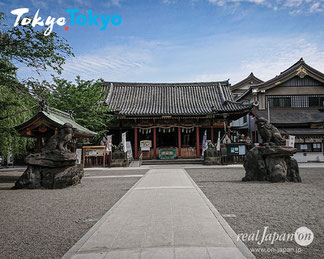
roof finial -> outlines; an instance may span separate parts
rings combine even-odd
[[[300,61],[300,62],[304,62],[303,58],[301,56]]]

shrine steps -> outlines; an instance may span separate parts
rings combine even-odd
[[[182,159],[164,160],[155,159],[149,160],[142,160],[142,165],[159,165],[176,164],[203,164],[203,162],[204,160],[200,158],[195,158],[197,159]]]

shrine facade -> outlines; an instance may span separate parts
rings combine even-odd
[[[168,158],[164,156],[170,155],[173,158],[196,158],[201,156],[203,135],[206,134],[208,140],[215,143],[218,137],[230,136],[230,122],[239,118],[247,114],[250,110],[250,105],[245,105],[234,102],[228,81],[213,82],[177,83],[141,83],[107,82],[102,85],[103,90],[109,90],[106,100],[108,106],[116,117],[114,121],[110,126],[109,130],[115,145],[120,142],[122,133],[126,131],[127,139],[131,144],[133,154],[135,159],[142,155],[144,159]]]

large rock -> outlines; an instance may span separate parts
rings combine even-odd
[[[30,155],[25,158],[25,162],[29,165],[41,166],[46,167],[59,167],[74,166],[76,163],[76,154],[71,152],[62,152],[58,150],[46,150],[41,153],[37,153],[33,154]]]
[[[242,181],[250,181],[257,180],[261,181],[282,182],[288,181],[295,182],[301,182],[297,161],[291,157],[296,152],[296,148],[281,146],[269,146],[265,145],[267,146],[255,147],[250,150],[246,157],[244,164],[244,166],[246,173],[245,177],[243,177]]]
[[[74,185],[80,183],[82,176],[83,178],[84,173],[82,165],[78,165],[65,167],[57,167],[59,168],[48,167],[29,165],[25,172],[23,174],[18,180],[15,184],[14,189],[19,189],[23,188],[32,189],[44,188],[49,189],[56,189],[63,188]]]
[[[291,157],[291,156],[297,152],[296,148],[284,146],[285,142],[281,135],[279,130],[265,119],[258,116],[256,122],[258,130],[263,142],[262,146],[251,149],[247,155],[244,164],[246,174],[242,181],[251,181],[255,180],[277,182],[291,181],[294,182],[301,182],[298,165],[297,161]]]
[[[68,145],[72,139],[73,132],[71,124],[67,123],[60,128],[58,133],[50,138],[42,153],[31,154],[25,158],[28,167],[21,177],[17,180],[13,189],[30,188],[28,189],[45,188],[52,189],[63,188],[80,183],[82,176],[83,178],[84,173],[82,165],[77,165],[77,161],[76,154],[72,153],[68,148]]]
[[[266,167],[265,162],[259,149],[260,148],[254,147],[249,151],[243,164],[245,169],[246,173],[245,177],[243,177],[242,181],[251,181],[256,180],[263,181],[268,180],[268,175]]]

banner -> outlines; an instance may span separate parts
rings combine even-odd
[[[112,151],[112,135],[108,135],[107,137],[106,148],[106,152],[109,153]]]
[[[204,132],[202,144],[202,156],[204,156],[204,152],[207,148],[207,130],[204,131]]]
[[[122,141],[125,154],[127,152],[126,139],[126,132],[122,133]]]

